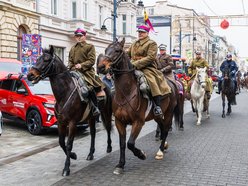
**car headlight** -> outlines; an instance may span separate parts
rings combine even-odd
[[[43,103],[43,104],[46,108],[50,108],[54,109],[54,104],[50,103]]]

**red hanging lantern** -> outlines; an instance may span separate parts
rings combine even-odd
[[[229,22],[225,19],[222,21],[221,22],[220,27],[223,29],[227,29],[229,26]]]

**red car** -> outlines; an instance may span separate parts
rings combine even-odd
[[[25,121],[28,129],[31,134],[36,135],[40,134],[47,128],[53,127],[57,127],[57,121],[54,112],[55,99],[52,92],[49,80],[45,80],[41,81],[37,84],[34,85],[29,81],[22,75],[12,75],[10,74],[6,77],[0,79],[0,110],[2,111],[3,117],[10,118],[17,118]]]
[[[0,78],[4,78],[5,77],[10,73],[16,74],[21,73],[21,69],[22,65],[21,61],[19,61],[15,59],[4,58],[0,58]]]

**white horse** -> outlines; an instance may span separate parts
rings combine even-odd
[[[2,125],[3,123],[2,118],[2,114],[0,110],[0,137],[2,133]]]
[[[206,70],[207,70],[206,67],[202,68],[197,68],[196,66],[196,74],[194,80],[192,84],[190,94],[191,92],[192,105],[194,110],[195,110],[197,117],[197,121],[196,125],[200,125],[201,123],[202,115],[204,104],[205,90],[206,84],[206,80],[208,77]],[[207,115],[208,118],[209,116],[209,114],[208,105],[206,109]],[[207,105],[209,104],[207,103],[206,103]]]

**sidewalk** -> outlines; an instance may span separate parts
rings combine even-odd
[[[52,185],[65,177],[61,176],[64,163],[65,159],[65,156],[61,148],[59,146],[52,148],[14,162],[0,165],[0,181],[1,185],[23,185],[27,186]],[[71,160],[71,174],[72,174],[93,163],[108,155],[106,152],[107,143],[106,142],[107,138],[106,131],[102,130],[96,134],[96,147],[95,156],[93,161],[86,161],[86,158],[89,152],[90,142],[90,136],[88,136],[74,141],[73,151],[77,153],[78,160]],[[152,132],[156,129],[156,124],[152,121],[146,123],[141,132],[138,138],[140,138]],[[112,133],[112,142],[113,152],[119,149],[119,140],[118,133],[114,126],[114,130]],[[189,101],[185,101],[185,113],[190,112],[191,108]],[[213,94],[211,99],[215,99],[218,95]],[[129,125],[127,137],[129,137],[130,127]],[[28,151],[31,149],[27,149],[27,153]]]

